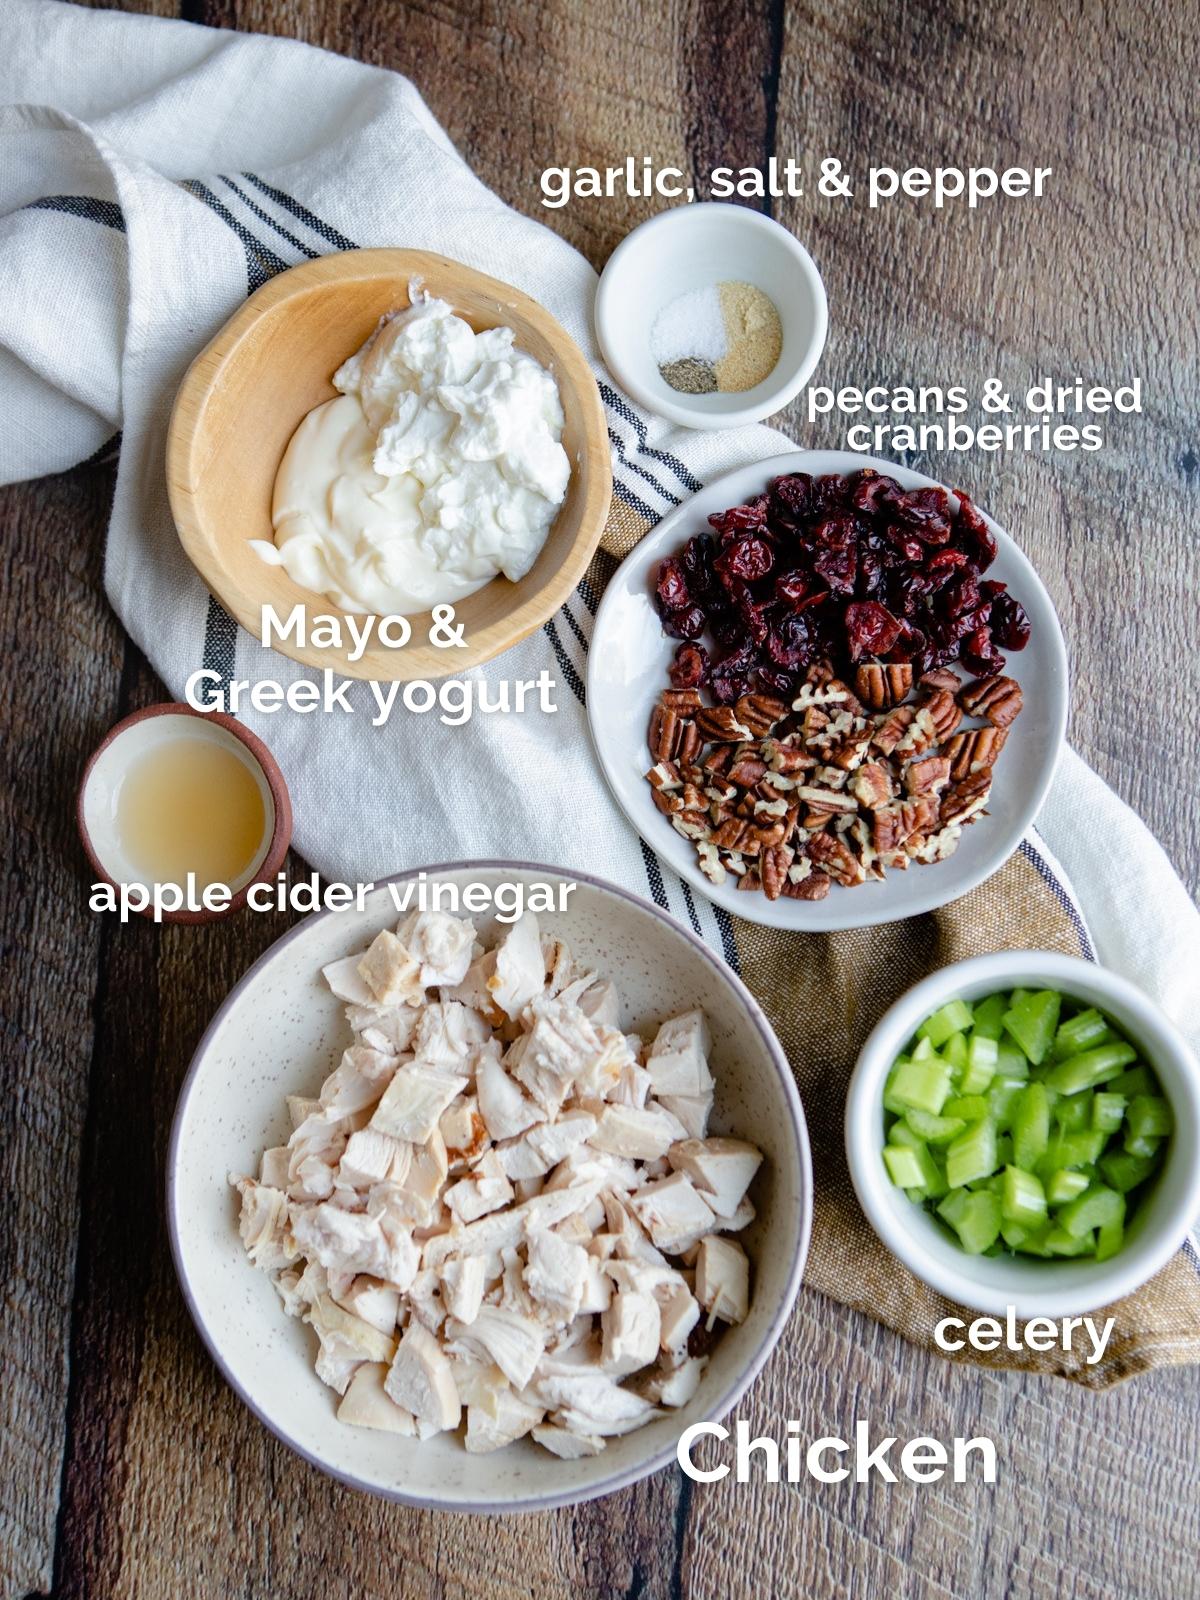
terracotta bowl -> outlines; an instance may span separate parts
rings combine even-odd
[[[249,546],[250,539],[272,539],[271,495],[278,464],[297,425],[311,408],[335,395],[330,378],[340,364],[363,344],[383,314],[408,306],[411,280],[450,303],[477,331],[500,325],[514,328],[517,345],[551,371],[558,384],[565,417],[563,443],[573,466],[567,497],[532,570],[518,584],[499,577],[456,605],[456,620],[465,624],[466,649],[438,649],[428,643],[429,613],[412,616],[412,641],[400,650],[375,643],[356,663],[349,660],[349,640],[339,649],[279,644],[284,653],[311,666],[376,680],[435,678],[481,664],[525,638],[558,610],[585,572],[605,526],[612,486],[610,450],[597,383],[577,344],[543,308],[516,289],[439,255],[400,249],[372,249],[326,256],[279,274],[249,298],[189,368],[176,399],[166,446],[170,506],[185,550],[214,594],[248,631],[261,638],[261,608],[270,603],[284,616],[299,602],[312,614],[337,614],[335,603],[295,584],[283,569],[266,565]]]
[[[283,865],[292,835],[292,814],[289,794],[281,770],[265,744],[233,717],[220,713],[202,713],[183,703],[164,703],[139,710],[115,725],[94,753],[84,771],[77,799],[77,822],[83,847],[99,880],[117,888],[143,880],[123,849],[116,821],[119,790],[132,762],[158,743],[190,734],[221,742],[249,766],[258,783],[265,813],[262,842],[250,866],[229,887],[235,891],[228,906],[222,910],[164,911],[160,921],[196,924],[222,919],[241,909],[254,882],[272,881]],[[139,913],[152,919],[152,906]]]

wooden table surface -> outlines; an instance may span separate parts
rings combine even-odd
[[[9,674],[2,708],[12,777],[0,795],[11,844],[3,883],[5,1088],[0,1113],[9,1212],[3,1234],[0,1594],[178,1597],[697,1595],[1179,1597],[1198,1594],[1200,1370],[1165,1370],[1097,1398],[1059,1382],[953,1367],[805,1290],[784,1342],[741,1413],[762,1424],[794,1416],[805,1436],[849,1430],[858,1416],[898,1436],[991,1433],[1001,1450],[997,1486],[692,1486],[673,1470],[602,1502],[551,1515],[485,1522],[389,1507],[336,1486],[277,1445],[223,1385],[188,1321],[168,1259],[162,1201],[164,1152],[173,1103],[192,1050],[220,998],[286,923],[263,915],[203,929],[122,928],[90,916],[71,800],[85,756],[118,716],[164,695],[103,599],[100,562],[114,469],[95,465],[3,492],[6,569],[0,615]],[[539,216],[537,179],[544,165],[616,163],[632,152],[695,171],[826,153],[891,164],[1052,166],[1052,199],[932,215],[912,202],[872,214],[807,197],[775,209],[811,248],[825,276],[833,320],[820,376],[827,383],[1073,380],[1144,381],[1145,416],[1108,419],[1102,455],[927,458],[937,475],[967,480],[1034,558],[1061,612],[1074,664],[1073,743],[1147,819],[1193,888],[1199,875],[1196,595],[1200,590],[1195,279],[1200,200],[1195,93],[1200,63],[1195,10],[1116,0],[1030,5],[678,0],[665,6],[448,0],[144,0],[127,8],[296,37],[410,74],[479,176],[519,209]],[[577,201],[550,220],[598,266],[648,203]],[[840,443],[833,423],[811,430],[798,412],[781,420],[805,444]]]

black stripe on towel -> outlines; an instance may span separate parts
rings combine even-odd
[[[210,595],[206,617],[204,645],[202,663],[204,669],[220,674],[221,687],[225,688],[233,677],[235,665],[237,625],[233,618],[226,612],[214,596]]]
[[[242,176],[262,193],[289,212],[337,250],[348,250],[358,248],[354,241],[329,224],[324,222],[300,202],[283,191],[271,185],[254,173],[244,172]]]
[[[249,293],[254,292],[277,273],[285,270],[288,264],[259,240],[235,217],[206,184],[197,179],[184,179],[181,185],[186,191],[206,204],[231,230],[239,238],[245,252]]]
[[[29,203],[21,209],[40,209],[58,212],[88,220],[122,233],[126,231],[125,220],[120,206],[114,202],[102,200],[93,197],[74,195],[55,195],[43,197]]]

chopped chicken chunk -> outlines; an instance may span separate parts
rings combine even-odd
[[[461,1414],[461,1404],[450,1363],[434,1335],[419,1322],[409,1323],[398,1345],[384,1384],[387,1395],[395,1404],[411,1412],[417,1421],[437,1431],[458,1427]]]
[[[715,1138],[706,1140],[688,1139],[673,1145],[668,1154],[672,1167],[687,1174],[702,1193],[708,1205],[719,1217],[732,1217],[737,1210],[763,1158],[761,1152],[754,1146],[742,1141],[726,1138]]]
[[[442,1114],[457,1095],[466,1087],[468,1080],[455,1074],[413,1063],[397,1071],[372,1116],[370,1128],[416,1144],[424,1144],[431,1138]]]
[[[388,1431],[410,1436],[417,1432],[412,1414],[398,1406],[389,1398],[384,1389],[384,1380],[388,1369],[384,1364],[364,1363],[354,1372],[337,1411],[339,1420],[351,1425]]]
[[[714,1084],[706,1061],[711,1045],[707,1024],[702,1012],[696,1009],[665,1022],[658,1031],[646,1063],[652,1082],[655,1095],[704,1096],[711,1091]]]
[[[749,1302],[749,1263],[744,1251],[736,1242],[719,1236],[708,1236],[701,1241],[696,1266],[696,1296],[700,1304],[714,1317],[729,1323],[741,1323],[747,1315]]]
[[[341,1395],[340,1421],[419,1438],[456,1429],[467,1452],[491,1452],[525,1437],[566,1461],[586,1456],[696,1396],[707,1358],[688,1355],[688,1341],[700,1320],[741,1322],[749,1310],[749,1261],[730,1237],[755,1217],[748,1191],[763,1156],[750,1143],[707,1134],[714,1094],[708,1027],[698,1009],[664,1021],[649,1048],[622,1030],[618,990],[525,914],[487,950],[468,919],[422,910],[323,972],[354,1037],[316,1097],[288,1096],[291,1138],[263,1153],[258,1178],[238,1178],[241,1235],[251,1261],[270,1274],[288,1313],[308,1321],[318,1338],[317,1375]]]
[[[532,912],[526,912],[508,928],[495,953],[494,969],[487,981],[487,988],[495,1003],[510,1018],[515,1020],[532,1000],[542,994],[546,979],[546,966],[542,951],[537,918]]]
[[[401,1003],[418,1004],[422,997],[419,964],[391,930],[382,930],[357,965],[357,971],[369,992],[368,996],[381,1006]]]

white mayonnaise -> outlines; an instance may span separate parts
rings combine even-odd
[[[566,494],[571,465],[561,443],[564,416],[554,378],[530,356],[513,348],[513,330],[499,327],[477,334],[443,300],[415,297],[410,309],[385,319],[363,348],[342,365],[332,381],[342,395],[309,411],[289,443],[276,477],[273,506],[274,543],[253,541],[263,560],[284,566],[293,580],[351,612],[404,615],[460,600],[500,573],[515,581],[530,571]]]

